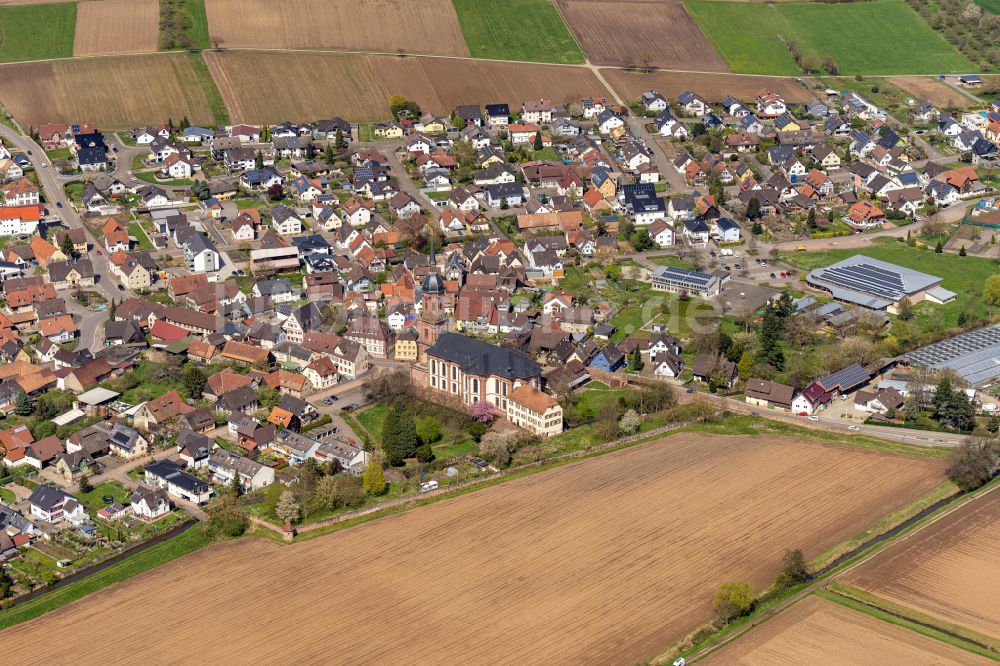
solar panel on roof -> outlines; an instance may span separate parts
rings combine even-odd
[[[869,380],[870,376],[859,364],[855,364],[834,373],[818,381],[825,389],[830,390],[838,387],[842,392],[857,386]]]
[[[684,281],[702,286],[706,285],[711,281],[712,276],[707,274],[674,267],[664,267],[660,273],[661,277],[680,281]]]

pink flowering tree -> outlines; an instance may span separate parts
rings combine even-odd
[[[486,424],[492,423],[495,419],[497,415],[495,407],[491,403],[484,401],[476,401],[469,406],[468,410],[468,414],[470,418],[478,422]]]

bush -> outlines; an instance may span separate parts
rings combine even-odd
[[[471,421],[467,427],[466,430],[475,442],[479,443],[488,430],[488,426],[484,423],[477,421]]]
[[[383,469],[381,464],[373,461],[366,466],[363,476],[363,487],[365,492],[370,495],[379,495],[386,491],[387,485]]]
[[[416,430],[419,441],[423,444],[427,445],[432,444],[438,441],[442,438],[442,428],[438,419],[433,416],[424,416],[416,419]]]
[[[430,444],[424,443],[416,449],[415,455],[418,461],[422,463],[428,463],[434,460],[435,456],[432,448]]]
[[[517,449],[518,443],[518,435],[512,431],[505,433],[489,433],[483,437],[479,445],[479,452],[481,456],[502,466],[508,465],[511,461],[514,453]]]
[[[737,618],[750,612],[753,606],[753,593],[749,583],[742,581],[732,581],[723,583],[716,589],[714,597],[714,606],[718,619],[724,623],[728,623]]]

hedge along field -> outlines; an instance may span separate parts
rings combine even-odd
[[[8,62],[70,57],[73,56],[77,9],[76,2],[54,4],[32,5],[0,6],[0,62]]]
[[[561,15],[550,0],[453,0],[459,23],[471,56],[479,58],[573,64],[584,63],[584,55]]]
[[[697,23],[735,71],[747,73],[793,75],[799,74],[800,70],[782,39],[793,42],[801,53],[814,55],[818,66],[828,56],[832,57],[841,74],[930,74],[972,71],[976,68],[951,46],[902,0],[871,0],[866,2],[833,4],[791,2],[765,5],[745,2],[721,2],[710,0],[687,0],[686,5]]]

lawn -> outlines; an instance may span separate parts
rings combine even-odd
[[[192,41],[191,49],[207,49],[211,47],[209,34],[207,13],[204,0],[185,0],[184,5],[184,12],[190,21],[191,24],[187,31],[188,35]]]
[[[0,62],[35,60],[72,57],[76,22],[76,2],[70,3],[0,6]]]
[[[130,493],[125,487],[116,482],[111,481],[107,481],[94,486],[91,491],[87,493],[73,492],[74,496],[82,502],[88,513],[92,516],[109,504],[103,501],[101,497],[108,496],[113,497],[115,502],[127,504]]]
[[[193,181],[189,179],[163,180],[157,178],[157,172],[153,171],[146,171],[144,172],[137,172],[132,174],[138,179],[150,183],[181,187],[191,185]]]
[[[535,160],[545,160],[558,162],[562,162],[562,157],[551,147],[546,147],[541,150],[533,152],[532,158]]]
[[[369,123],[362,123],[358,125],[357,136],[357,140],[360,142],[375,142],[375,137],[373,131],[373,125]]]
[[[977,5],[978,5],[988,12],[994,14],[1000,14],[1000,0],[974,0]]]
[[[608,322],[617,329],[612,337],[612,342],[619,342],[630,335],[635,333],[646,323],[649,312],[644,312],[643,308],[636,306],[627,306],[620,311]]]
[[[916,331],[925,332],[946,329],[957,325],[959,313],[968,312],[974,316],[985,318],[988,313],[981,299],[983,283],[987,277],[1000,271],[995,261],[976,257],[961,257],[956,254],[937,254],[933,250],[912,248],[895,239],[878,239],[873,246],[857,250],[841,249],[810,253],[791,253],[783,256],[784,260],[805,271],[827,266],[851,256],[859,254],[903,266],[943,278],[941,286],[956,293],[957,297],[952,302],[942,305],[923,303],[917,304],[914,308],[915,317],[912,323]]]
[[[688,270],[694,270],[695,268],[693,264],[674,255],[659,255],[661,256],[649,257],[649,261],[659,266],[680,268]]]
[[[14,493],[10,490],[5,488],[0,488],[0,501],[9,505],[13,505],[16,501],[16,497]]]
[[[818,67],[826,57],[832,57],[842,74],[933,74],[976,70],[974,66],[951,46],[902,0],[873,0],[855,3],[814,3],[786,2],[771,4],[706,0],[687,0],[685,4],[700,27],[736,72],[763,74],[797,75],[800,71],[782,38],[795,44],[801,53],[813,56]]]
[[[211,540],[198,525],[181,534],[91,575],[55,590],[50,591],[7,610],[0,611],[0,630],[35,618],[110,585],[151,569],[176,558],[192,552],[208,544]]]
[[[140,224],[137,222],[132,222],[128,224],[128,231],[130,235],[135,238],[140,248],[146,250],[153,250],[154,247],[147,234]]]
[[[503,3],[492,0],[453,0],[460,26],[471,55],[478,58],[558,63],[584,63],[583,53],[551,0],[509,0]]]
[[[363,411],[355,413],[355,418],[365,430],[367,430],[374,441],[380,441],[382,431],[382,427],[389,409],[387,405],[375,405]]]

